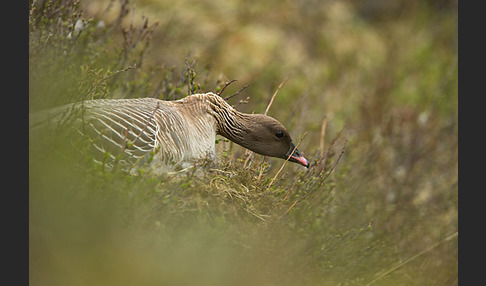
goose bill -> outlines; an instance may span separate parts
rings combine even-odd
[[[306,167],[307,168],[309,168],[310,165],[307,159],[301,155],[299,151],[296,149],[294,148],[296,147],[293,142],[291,142],[289,151],[288,151],[286,155],[287,159],[290,155],[289,161],[298,163]],[[294,151],[292,154],[290,153],[293,151]]]

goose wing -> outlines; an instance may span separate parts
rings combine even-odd
[[[51,130],[60,131],[65,135],[72,136],[74,145],[80,148],[85,147],[79,142],[89,141],[89,148],[96,161],[107,163],[110,167],[114,161],[132,166],[138,163],[150,161],[157,155],[156,159],[175,162],[180,161],[186,143],[183,137],[185,126],[185,122],[179,111],[168,102],[152,98],[141,98],[139,99],[120,99],[92,100],[66,105],[37,113],[31,115],[29,124],[31,132],[47,127]]]

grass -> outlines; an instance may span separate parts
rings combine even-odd
[[[300,150],[314,167],[307,169],[280,159],[262,158],[219,137],[219,166],[202,166],[187,173],[157,176],[141,168],[139,176],[102,168],[83,152],[73,152],[72,143],[60,130],[31,134],[29,140],[29,277],[31,285],[195,285],[458,285],[457,236],[457,145],[457,5],[450,1],[440,4],[435,1],[395,1],[397,6],[382,7],[343,1],[304,2],[251,1],[243,6],[231,1],[181,1],[166,3],[151,1],[30,1],[29,33],[29,107],[32,112],[70,102],[96,98],[128,98],[150,96],[171,100],[196,92],[219,92],[241,111],[267,113],[287,125]],[[86,21],[85,29],[70,39],[79,18]]]

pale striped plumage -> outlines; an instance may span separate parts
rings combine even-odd
[[[176,166],[206,158],[215,159],[215,135],[219,134],[253,151],[265,155],[283,158],[289,155],[289,148],[293,145],[286,129],[276,120],[268,116],[256,114],[246,114],[239,112],[233,108],[220,96],[210,93],[192,95],[177,101],[164,101],[152,98],[91,100],[64,106],[31,116],[31,123],[32,129],[39,122],[60,121],[68,119],[73,119],[76,132],[90,139],[95,150],[110,157],[111,161],[118,160],[132,166],[140,163],[149,161],[158,168],[164,168],[168,165]],[[308,167],[307,161],[296,151],[295,155],[296,161]],[[275,138],[275,130],[281,130],[287,138]],[[119,154],[125,154],[124,158],[120,159]],[[278,147],[283,144],[283,148]]]

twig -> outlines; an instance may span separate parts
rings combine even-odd
[[[287,162],[288,162],[292,155],[301,143],[303,139],[304,139],[307,134],[307,132],[305,132],[303,136],[301,138],[298,144],[294,147],[292,151],[284,162],[281,167],[277,172],[273,178],[270,182],[266,190],[267,191],[268,191],[280,173],[283,169]]]
[[[325,168],[327,164],[327,160],[328,156],[329,153],[336,143],[345,129],[344,127],[341,131],[339,131],[335,138],[332,140],[329,146],[324,152],[321,156],[321,150],[317,150],[316,154],[314,158],[316,160],[317,160],[316,164],[312,164],[310,168],[314,168],[315,173],[321,173]]]
[[[122,72],[125,72],[131,69],[135,69],[137,67],[136,63],[133,65],[132,65],[120,70],[118,70],[107,76],[101,79],[100,83],[109,79],[118,74]]]
[[[296,176],[296,180],[295,178],[290,188],[287,192],[283,199],[282,199],[278,202],[281,203],[286,200],[292,191],[296,184],[296,182],[299,180]]]
[[[285,211],[284,215],[285,215],[297,204],[298,200],[297,200]]]
[[[268,104],[264,114],[267,115],[268,111],[271,106],[276,95],[287,79],[287,78],[281,82],[277,88],[277,89],[272,96],[270,101],[269,104]]]
[[[194,67],[195,61],[194,59],[191,65],[188,60],[189,59],[185,59],[186,67],[187,67],[186,71],[187,75],[187,81],[188,95],[194,94],[193,93],[194,85],[192,81],[195,79],[194,74],[192,68]]]
[[[122,153],[124,152],[128,144],[127,145],[128,139],[129,129],[127,126],[124,136],[124,141],[122,149]]]
[[[245,85],[245,86],[238,91],[232,95],[225,98],[223,99],[228,100],[233,97],[239,94],[240,93],[250,85],[248,84]]]
[[[377,281],[396,270],[404,265],[417,258],[430,251],[438,246],[444,242],[449,241],[457,237],[459,232],[455,232],[455,233],[449,236],[429,247],[420,252],[401,263],[392,268],[380,275],[376,278],[367,284],[365,285],[368,286],[373,284]]]
[[[216,94],[221,96],[222,92],[223,93],[227,86],[228,86],[232,83],[236,81],[237,81],[237,79],[233,79],[228,82],[226,82],[222,89]],[[227,100],[226,98],[225,100]]]
[[[272,96],[270,101],[267,106],[266,111],[265,109],[264,115],[268,115],[267,114],[273,102],[275,97],[280,89],[283,85],[285,83],[286,79],[285,80],[281,82],[277,88],[277,89]],[[262,175],[263,171],[263,165],[265,161],[266,156],[263,156],[262,161],[261,165],[260,163],[260,168],[259,175],[257,179],[257,181],[259,181]]]
[[[322,121],[320,137],[319,151],[319,155],[321,155],[323,153],[324,149],[324,142],[325,134],[327,123],[327,114]]]
[[[264,165],[266,156],[262,156],[262,161],[260,165],[260,169],[259,174],[257,180],[258,181],[260,180],[263,173]]]
[[[103,18],[104,20],[107,13],[113,6],[114,0],[110,0],[109,4],[107,6],[102,13],[101,17],[99,18],[103,20]]]
[[[347,139],[344,143],[344,144],[343,148],[338,157],[331,167],[328,173],[322,178],[321,182],[327,179],[327,178],[332,172],[335,168],[337,164],[341,158],[345,151],[346,146],[347,142]]]
[[[253,157],[253,152],[247,149],[246,149],[244,154],[246,155],[246,158],[243,164],[243,168],[246,168],[247,167],[247,163],[249,162],[251,157]]]
[[[331,167],[328,173],[320,180],[319,179],[319,183],[317,187],[319,187],[327,178],[332,173],[343,154],[344,154],[347,141],[345,141],[343,148],[341,151],[341,152],[336,160]],[[312,194],[312,192],[309,192],[305,194],[292,205],[284,214],[284,215],[288,213],[293,206],[297,203],[302,201]],[[329,150],[328,148],[327,152]],[[337,199],[337,198],[338,197],[334,198]],[[285,199],[287,196],[284,198]]]
[[[243,100],[238,100],[240,101],[232,106],[234,108],[236,108],[238,105],[243,104],[247,104],[249,101],[250,97],[247,97]]]

